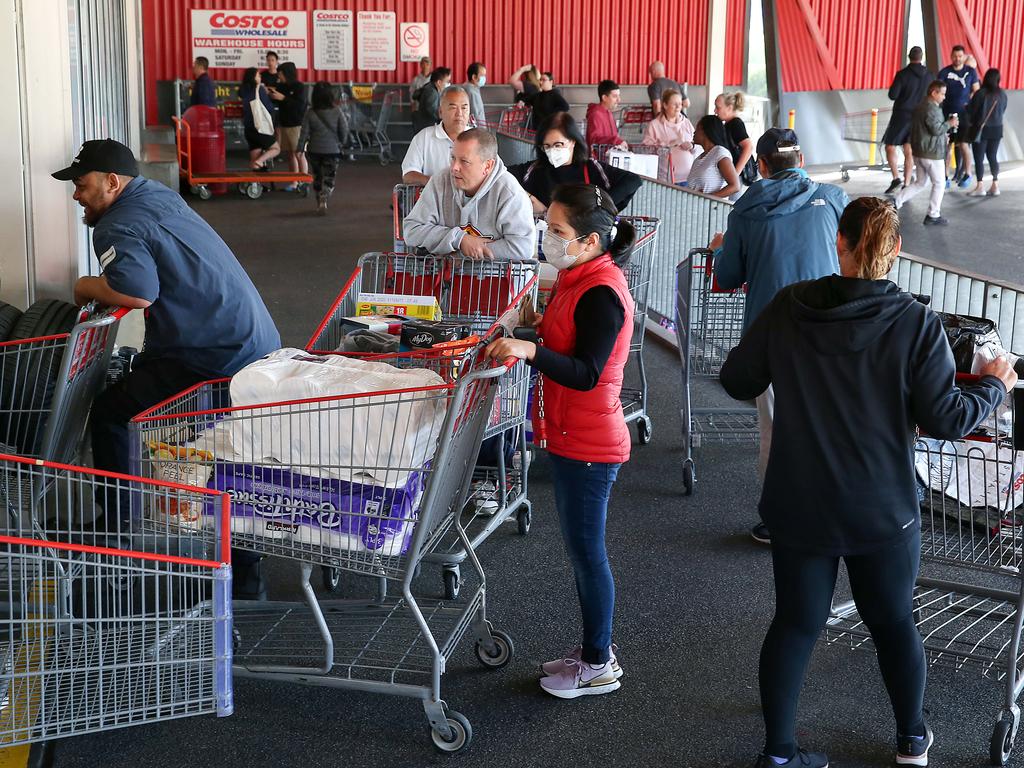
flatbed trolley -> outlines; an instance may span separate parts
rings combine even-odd
[[[738,343],[742,335],[746,296],[744,290],[724,290],[718,287],[713,273],[712,250],[694,247],[676,269],[676,306],[675,327],[682,374],[682,397],[681,422],[685,454],[683,473],[684,493],[692,494],[697,478],[693,450],[704,442],[757,443],[759,438],[756,409],[751,407],[695,407],[693,403],[693,386],[696,380],[715,381],[729,352]]]
[[[435,744],[442,751],[455,752],[468,744],[473,734],[468,720],[442,700],[440,686],[448,659],[466,634],[474,640],[478,659],[490,670],[506,666],[515,651],[510,636],[491,627],[486,614],[486,577],[461,521],[481,443],[494,411],[496,395],[509,370],[485,358],[486,338],[459,350],[417,352],[416,367],[434,370],[443,384],[264,404],[231,405],[230,380],[203,382],[134,418],[132,424],[133,445],[145,476],[194,471],[197,462],[215,485],[231,494],[231,535],[236,546],[297,561],[304,601],[234,602],[234,674],[240,676],[420,698]],[[442,543],[453,528],[479,580],[477,588],[457,602],[414,596],[412,583],[419,564]],[[327,566],[397,585],[400,593],[371,600],[319,600],[309,582],[313,565]],[[199,534],[212,533],[205,510],[178,519]],[[197,461],[188,447],[204,441],[213,451]],[[224,453],[225,440],[234,446],[234,455]]]
[[[172,116],[175,128],[179,175],[186,180],[191,192],[204,200],[208,200],[214,195],[209,185],[218,184],[227,184],[234,185],[239,193],[251,199],[257,199],[261,197],[267,185],[274,183],[292,183],[309,185],[313,182],[312,175],[282,171],[230,170],[207,174],[193,172],[192,163],[191,128],[187,121]]]
[[[914,446],[921,501],[922,566],[914,594],[915,617],[930,664],[958,671],[973,668],[1001,685],[1002,705],[995,719],[990,741],[990,758],[992,765],[1007,765],[1021,722],[1019,699],[1024,688],[1021,639],[1024,606],[1024,485],[1020,480],[1024,466],[1024,434],[1018,421],[1024,401],[1024,383],[1010,392],[994,418],[977,433],[959,441],[937,441],[921,435]],[[871,638],[852,601],[834,603],[824,636],[829,643],[860,649],[873,649]],[[978,378],[960,374],[957,381],[970,381]]]

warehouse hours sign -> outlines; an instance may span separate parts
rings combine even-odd
[[[260,10],[191,10],[192,57],[208,57],[211,67],[243,68],[263,65],[266,51],[272,50],[278,53],[281,62],[291,61],[300,69],[308,68],[308,13]]]

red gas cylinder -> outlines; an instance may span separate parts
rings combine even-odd
[[[226,167],[226,143],[223,122],[223,112],[219,109],[203,105],[196,105],[189,108],[183,115],[183,119],[189,124],[191,130],[192,174],[198,176],[222,173]],[[208,185],[214,194],[226,194],[228,187],[226,183]]]

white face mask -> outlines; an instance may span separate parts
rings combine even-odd
[[[480,76],[478,79],[478,87],[482,87],[486,85],[486,76]]]
[[[570,163],[572,158],[572,149],[568,147],[552,147],[544,151],[553,168],[558,168],[566,165]]]
[[[578,238],[566,240],[548,230],[544,235],[542,242],[542,251],[547,262],[560,271],[570,268],[578,259],[581,254],[569,255],[566,250],[571,243],[584,238]]]

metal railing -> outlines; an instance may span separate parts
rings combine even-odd
[[[707,246],[716,231],[726,231],[728,216],[733,206],[731,202],[643,177],[643,183],[626,210],[627,214],[657,217],[661,223],[653,254],[649,301],[648,327],[671,329],[675,303],[675,267],[692,248]],[[930,307],[937,311],[984,317],[995,322],[1004,348],[1019,356],[1024,356],[1024,287],[993,280],[905,253],[896,262],[888,278],[905,291],[931,296]],[[498,132],[498,152],[506,164],[529,162],[534,156],[531,142]],[[674,342],[674,334],[662,334],[667,339]]]

